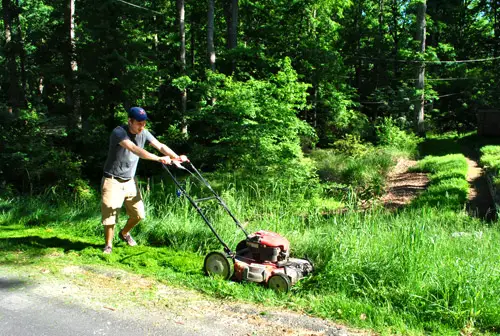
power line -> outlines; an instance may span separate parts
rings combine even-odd
[[[460,78],[436,78],[424,79],[427,81],[445,81],[462,80],[479,80],[479,78],[475,77],[462,77]]]
[[[403,63],[415,63],[422,64],[420,63],[431,64],[449,64],[462,63],[483,62],[495,60],[496,60],[500,59],[500,56],[487,58],[477,59],[465,60],[443,61],[431,61],[409,60],[402,60],[396,59],[378,58],[371,57],[357,56],[351,56],[351,58],[355,58],[373,60],[383,61],[387,61]]]
[[[425,81],[447,81],[464,80],[480,80],[480,78],[474,77],[461,77],[457,78],[425,78]],[[417,81],[418,79],[414,78],[416,79],[404,79],[402,80],[409,81]]]
[[[413,102],[420,101],[420,99],[413,99],[407,98],[407,99],[392,101],[391,102],[387,101],[369,102],[370,101],[364,102],[360,102],[361,105],[373,105],[386,104],[405,103],[409,103]],[[435,99],[447,97],[451,96],[460,95],[464,93],[464,91],[461,92],[442,95],[435,97],[430,100],[435,100]],[[431,104],[432,103],[427,103],[426,106]],[[430,99],[425,99],[428,100]]]
[[[163,15],[163,13],[157,11],[144,7],[131,3],[128,2],[123,0],[115,0],[131,6],[145,10],[161,15]]]

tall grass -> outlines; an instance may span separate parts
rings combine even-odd
[[[367,199],[380,195],[383,191],[385,183],[385,178],[389,171],[396,161],[392,153],[386,149],[379,148],[370,150],[366,149],[353,155],[341,153],[333,150],[316,150],[311,153],[311,157],[316,163],[319,176],[326,187],[331,186],[335,191],[335,187],[339,188],[348,187],[355,192],[357,196],[362,198]]]
[[[285,201],[272,200],[272,194],[258,200],[238,190],[227,190],[223,196],[237,216],[243,220],[249,232],[264,229],[279,232],[291,241],[293,255],[299,257],[306,255],[314,261],[316,268],[315,274],[299,283],[294,289],[294,294],[284,299],[289,302],[289,306],[305,310],[315,315],[344,320],[358,326],[370,326],[377,329],[391,327],[396,331],[420,330],[436,334],[451,334],[465,328],[480,330],[496,330],[500,324],[500,289],[498,259],[500,233],[497,226],[487,227],[480,221],[468,217],[466,213],[429,207],[410,209],[397,213],[389,213],[375,209],[363,213],[355,212],[332,216],[325,216],[313,210],[308,212]],[[166,194],[164,200],[149,204],[150,211],[158,213],[139,225],[135,232],[142,244],[168,245],[178,251],[188,253],[171,257],[159,256],[142,261],[135,257],[131,261],[148,268],[166,267],[177,272],[202,276],[197,272],[193,273],[194,262],[201,262],[200,257],[212,249],[222,249],[204,223],[185,200]],[[99,219],[94,208],[94,215],[83,220],[77,218],[89,210],[76,207],[72,211],[68,208],[54,213],[58,220],[44,221],[45,225],[66,230],[71,228],[82,236],[88,235],[95,240],[101,238]],[[214,224],[226,242],[232,247],[244,237],[218,208],[210,209],[210,215],[215,218]],[[213,288],[209,280],[203,280],[203,290],[224,292],[226,296],[261,301],[262,291],[244,291],[245,286]],[[44,210],[43,201],[33,199],[23,204],[23,210],[33,206]],[[25,211],[22,215],[31,226],[38,216],[36,212]],[[3,217],[2,223],[13,221],[19,213],[13,211]],[[189,257],[192,252],[199,257]]]
[[[500,269],[498,265],[500,231],[497,224],[487,226],[477,219],[471,218],[459,207],[442,206],[442,203],[423,202],[417,207],[390,213],[378,208],[369,209],[365,212],[353,211],[341,214],[324,214],[318,199],[299,201],[287,185],[277,184],[264,191],[255,185],[241,183],[228,178],[213,183],[229,207],[250,233],[262,229],[278,232],[290,239],[293,256],[301,257],[306,255],[315,262],[316,273],[297,284],[290,296],[278,296],[253,285],[231,286],[201,276],[201,259],[207,252],[221,247],[192,206],[182,197],[178,198],[171,183],[167,180],[153,185],[150,191],[144,193],[149,217],[134,230],[135,236],[143,245],[168,246],[180,253],[170,257],[157,253],[154,258],[120,258],[140,267],[156,269],[155,274],[178,279],[187,285],[192,284],[201,290],[217,295],[261,302],[273,297],[275,302],[309,312],[314,315],[347,321],[353,325],[370,327],[396,333],[456,334],[483,331],[494,333],[500,328]],[[48,206],[46,200],[34,198],[4,205],[1,224],[19,221],[28,226],[42,225],[69,230],[97,241],[102,239],[102,229],[99,223],[98,204],[78,204],[69,202]],[[420,167],[434,173],[431,177],[437,184],[448,181],[443,190],[464,179],[460,157],[423,160]],[[232,248],[244,237],[219,205],[203,202],[206,213],[226,243]],[[196,197],[203,197],[203,190],[187,181],[187,189]]]

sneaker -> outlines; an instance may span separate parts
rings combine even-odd
[[[103,254],[111,254],[112,252],[112,247],[110,246],[105,246],[103,250]]]
[[[123,241],[125,242],[130,246],[136,246],[137,244],[134,239],[133,239],[129,233],[127,235],[123,235],[123,234],[120,230],[119,234],[119,238]]]

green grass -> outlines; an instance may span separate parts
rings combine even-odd
[[[429,173],[430,186],[415,200],[412,205],[417,208],[427,206],[438,207],[442,209],[448,208],[458,210],[464,207],[468,197],[469,189],[469,184],[467,180],[468,163],[462,154],[450,154],[443,156],[427,156],[416,165],[412,170]]]
[[[384,189],[385,179],[390,169],[394,165],[396,160],[392,152],[386,149],[379,148],[370,150],[354,155],[342,154],[337,151],[327,150],[316,150],[311,153],[311,157],[316,163],[318,174],[324,185],[329,186],[334,191],[336,186],[346,187],[347,186],[355,192],[357,196],[366,199],[380,195]]]
[[[254,283],[235,283],[207,277],[202,274],[203,257],[210,251],[222,248],[200,217],[186,199],[176,197],[175,188],[167,181],[156,181],[145,195],[148,218],[133,231],[141,246],[132,249],[117,242],[112,255],[104,256],[101,252],[103,237],[97,201],[81,203],[49,197],[0,200],[0,263],[14,265],[42,263],[50,268],[51,263],[96,264],[123,268],[173,285],[195,289],[212,297],[261,303],[265,305],[290,308],[357,327],[373,329],[383,334],[423,335],[498,334],[500,329],[500,269],[498,265],[500,232],[498,222],[486,223],[471,217],[463,210],[469,188],[466,181],[467,165],[462,154],[429,156],[419,162],[417,169],[428,172],[431,184],[410,207],[392,213],[376,207],[360,212],[354,205],[345,212],[332,212],[339,204],[337,199],[310,198],[292,193],[290,186],[278,183],[262,190],[258,186],[212,175],[209,179],[217,189],[229,207],[249,232],[264,229],[280,233],[290,239],[293,256],[300,257],[306,255],[314,261],[316,269],[314,274],[295,285],[288,295],[279,295]],[[379,167],[378,178],[388,169],[390,162],[385,156],[368,155],[361,164],[327,152],[320,152],[317,162],[324,164],[325,174],[340,176],[353,167],[351,177],[362,176],[363,180]],[[204,209],[223,239],[232,247],[244,237],[227,215],[213,203],[204,203]],[[465,142],[451,137],[429,140],[448,144],[452,153]],[[354,188],[337,189],[344,194],[343,205],[355,203],[357,198]],[[189,190],[196,197],[203,196],[199,188],[188,183]]]
[[[2,200],[0,207],[0,263],[14,265],[52,262],[55,255],[69,263],[84,264],[100,264],[124,268],[178,286],[188,287],[215,297],[232,299],[290,308],[364,328],[372,328],[383,333],[453,335],[464,328],[477,332],[495,333],[500,325],[499,274],[498,262],[500,233],[497,226],[488,226],[462,212],[427,206],[394,213],[373,209],[364,213],[352,212],[331,216],[311,208],[287,202],[285,190],[274,190],[281,198],[254,190],[229,189],[221,195],[250,232],[263,229],[279,232],[291,240],[293,256],[307,255],[315,262],[316,271],[314,275],[298,283],[289,295],[279,295],[253,283],[238,284],[205,277],[201,270],[204,256],[209,250],[220,249],[219,244],[189,204],[175,196],[167,186],[153,190],[147,197],[149,218],[133,230],[141,246],[132,249],[118,242],[111,256],[102,255],[102,230],[95,204],[51,203],[46,199]],[[234,225],[219,209],[209,205],[207,209],[224,240],[231,246],[243,238]]]

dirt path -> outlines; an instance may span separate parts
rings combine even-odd
[[[495,210],[493,200],[489,188],[485,172],[478,164],[475,160],[469,157],[466,157],[469,166],[467,179],[471,186],[468,200],[467,209],[471,215],[485,220],[490,221],[495,219]]]
[[[426,173],[407,172],[409,168],[415,165],[417,161],[405,159],[400,159],[388,177],[386,194],[380,199],[386,209],[397,209],[409,203],[420,193],[425,190],[429,182]]]
[[[389,209],[397,209],[407,204],[426,188],[429,182],[425,173],[408,172],[408,169],[417,163],[415,160],[400,159],[397,164],[389,175],[387,185],[387,193],[380,199],[384,206]],[[467,179],[470,185],[470,190],[468,198],[467,209],[471,215],[488,221],[494,219],[495,212],[493,202],[488,185],[484,170],[478,165],[477,160],[473,155],[465,153],[468,166],[468,170]]]

